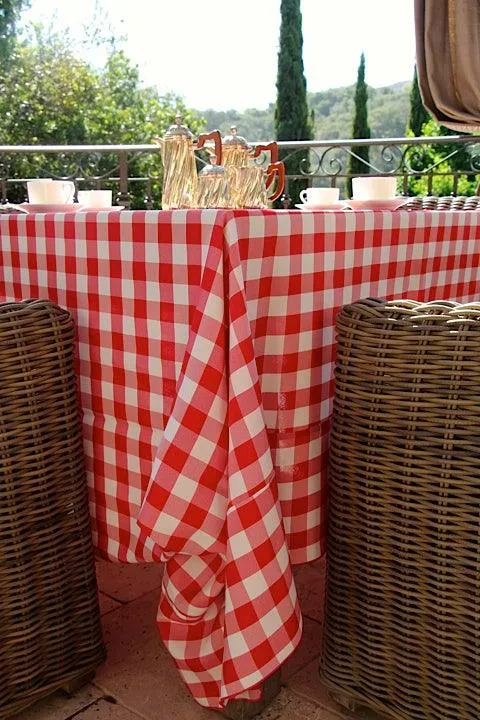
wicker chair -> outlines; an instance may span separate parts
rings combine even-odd
[[[343,307],[337,319],[338,341],[335,396],[331,439],[327,594],[324,648],[320,674],[335,694],[403,720],[479,720],[480,708],[480,303],[468,304],[365,300]]]
[[[74,326],[70,314],[47,301],[28,301],[23,303],[0,304],[0,719],[5,719],[60,687],[74,690],[105,657],[101,631],[87,498],[81,426],[74,369]]]
[[[476,196],[464,197],[466,196],[449,196],[441,197],[427,196],[425,197],[413,197],[401,208],[409,210],[465,210],[476,211],[480,210],[480,197]]]

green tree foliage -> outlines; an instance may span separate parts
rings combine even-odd
[[[59,37],[46,37],[39,28],[35,40],[17,44],[14,55],[0,86],[0,133],[3,144],[137,144],[150,143],[153,135],[162,135],[178,113],[183,114],[185,123],[196,133],[202,129],[204,123],[195,113],[186,109],[182,101],[173,96],[160,97],[154,89],[141,86],[137,70],[122,51],[114,48],[109,55],[105,67],[99,71],[78,58],[69,45]],[[10,157],[10,177],[23,178],[41,176],[42,171],[64,177],[77,173],[78,156],[64,157],[39,155]],[[117,157],[82,158],[85,174],[118,176]],[[129,175],[145,177],[147,173],[158,175],[161,182],[161,167],[160,154],[140,156],[129,165]],[[138,186],[134,191],[134,205],[141,208],[146,185]],[[15,189],[11,199],[19,200],[24,198],[25,188],[23,184]],[[159,184],[155,192],[160,193]]]
[[[471,195],[475,193],[476,185],[475,175],[466,175],[465,171],[471,169],[471,157],[469,149],[464,144],[436,144],[435,147],[418,146],[410,150],[407,160],[410,167],[418,173],[418,177],[408,179],[408,192],[412,195],[423,195],[432,194],[438,196],[449,195],[453,192],[463,195]],[[440,125],[429,114],[424,107],[419,88],[417,70],[415,65],[413,81],[410,93],[410,111],[407,135],[419,137],[433,137],[459,135],[465,134],[450,129]],[[436,177],[430,176],[429,169],[440,174]]]
[[[350,138],[351,132],[352,118],[354,107],[354,94],[355,86],[348,86],[315,93],[308,93],[308,105],[315,113],[314,130],[314,138],[330,140]],[[388,87],[374,88],[369,87],[368,114],[372,137],[403,137],[408,119],[410,82],[401,82]],[[239,132],[252,142],[271,140],[274,136],[274,104],[270,104],[266,109],[246,109],[243,113],[236,110],[219,111],[211,109],[201,110],[201,115],[206,118],[208,128],[218,128],[226,134],[232,124],[237,125]]]
[[[302,17],[300,7],[300,0],[281,0],[281,11],[280,41],[278,57],[277,90],[277,98],[274,117],[274,127],[276,140],[309,140],[313,138],[310,116],[310,112],[307,101],[306,83],[303,64],[303,50]],[[299,174],[302,158],[298,153],[287,153],[283,156],[288,174]],[[297,202],[299,193],[307,185],[305,181],[291,181],[289,189],[290,204]]]
[[[408,123],[408,129],[417,137],[422,135],[422,131],[424,124],[431,118],[424,107],[418,83],[417,69],[415,64],[413,80],[410,93],[410,111]]]
[[[232,125],[236,125],[238,129],[239,134],[243,136],[250,142],[271,140],[274,135],[274,105],[270,104],[266,110],[261,110],[253,108],[247,109],[242,113],[233,109],[225,111],[220,111],[212,109],[202,110],[201,115],[205,118],[208,128],[218,129],[224,134],[229,134],[229,130]]]
[[[450,166],[453,171],[460,171],[464,170],[470,166],[470,155],[468,149],[463,145],[449,145],[448,144],[439,146],[439,150],[448,160]],[[446,136],[458,135],[462,136],[469,135],[469,133],[465,133],[440,125],[439,128],[439,135]]]
[[[0,68],[3,72],[7,60],[13,47],[16,31],[16,26],[22,11],[26,10],[30,5],[30,0],[0,0]]]
[[[420,146],[412,150],[407,158],[410,165],[419,175],[409,179],[408,190],[410,195],[423,195],[447,196],[453,194],[469,196],[476,194],[477,180],[476,174],[465,174],[465,170],[471,169],[471,158],[469,150],[462,144],[451,143],[432,146]],[[443,135],[462,134],[454,132],[440,125],[433,118],[422,126],[422,136],[427,137],[438,137]],[[438,174],[436,177],[430,176],[429,169]]]
[[[353,124],[351,137],[357,139],[368,139],[371,137],[370,128],[368,124],[368,118],[367,99],[368,101],[367,86],[365,80],[365,60],[364,53],[362,52],[359,65],[355,90]],[[350,177],[369,173],[369,148],[366,146],[353,148],[355,156],[351,156],[348,170]],[[351,195],[351,182],[349,179],[348,186],[348,190]]]

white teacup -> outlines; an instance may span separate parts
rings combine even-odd
[[[27,189],[29,202],[32,204],[71,204],[74,198],[75,186],[72,181],[54,180],[47,178],[45,179],[37,179],[27,181]]]
[[[339,195],[340,191],[339,188],[328,188],[313,187],[305,189],[300,192],[300,198],[303,203],[314,205],[326,205],[333,204],[339,201]]]
[[[78,200],[81,205],[85,207],[98,208],[112,207],[112,190],[80,190],[78,193]]]
[[[385,200],[392,199],[396,197],[397,182],[396,177],[388,176],[373,176],[371,177],[356,177],[352,178],[352,183],[353,199],[362,201],[367,200]]]

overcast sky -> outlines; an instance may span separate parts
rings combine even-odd
[[[234,109],[242,110],[248,107],[264,108],[275,99],[275,88],[280,16],[280,0],[147,0],[32,0],[31,10],[23,16],[28,20],[47,22],[53,18],[57,27],[71,27],[74,34],[82,35],[82,25],[91,23],[95,2],[102,6],[116,35],[126,35],[124,50],[138,67],[145,84],[158,86],[161,92],[173,91],[183,96],[188,106],[197,108]],[[365,51],[367,83],[375,87],[412,79],[415,53],[413,14],[413,0],[302,0],[305,72],[308,90],[313,92],[354,83],[361,51]],[[100,56],[90,55],[92,62],[101,62]]]

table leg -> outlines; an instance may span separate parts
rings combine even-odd
[[[263,711],[279,693],[281,688],[281,670],[279,669],[268,678],[262,685],[262,696],[260,700],[256,702],[252,702],[244,700],[233,700],[228,703],[222,715],[230,720],[249,720]]]

